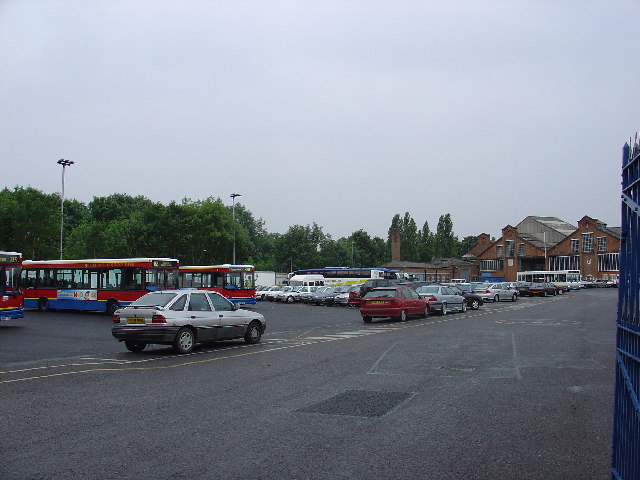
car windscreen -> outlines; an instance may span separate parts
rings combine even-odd
[[[135,307],[147,307],[160,306],[164,307],[172,300],[176,297],[177,293],[167,293],[160,292],[156,293],[150,293],[143,296],[137,300],[131,303],[130,306]]]
[[[367,299],[372,298],[392,298],[396,297],[396,290],[394,289],[380,289],[378,290],[372,290],[367,293],[366,294],[363,298]]]

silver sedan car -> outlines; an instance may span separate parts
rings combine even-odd
[[[439,285],[427,285],[416,288],[416,292],[423,298],[429,300],[429,309],[433,311],[439,311],[442,315],[446,315],[449,310],[457,310],[462,312],[466,312],[467,306],[465,297],[456,293],[450,287]]]
[[[196,344],[201,342],[242,338],[249,344],[258,343],[266,328],[266,321],[261,314],[247,310],[240,309],[224,297],[216,292],[197,290],[165,290],[146,294],[126,307],[116,310],[112,318],[112,334],[118,341],[124,341],[127,349],[133,352],[140,352],[149,344],[171,345],[178,353],[190,353]]]
[[[516,301],[518,298],[518,291],[509,288],[509,286],[505,283],[481,283],[474,286],[473,293],[480,296],[485,301],[492,301],[496,302],[501,301]]]

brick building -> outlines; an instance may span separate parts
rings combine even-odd
[[[617,281],[619,272],[620,227],[609,227],[601,221],[585,216],[578,223],[578,228],[548,251],[548,265],[550,270],[567,270],[572,269],[581,271],[582,278],[588,280],[597,279]]]
[[[468,252],[479,260],[480,279],[516,281],[518,271],[543,270],[581,270],[583,278],[617,279],[620,234],[618,228],[607,227],[604,223],[586,216],[580,221],[577,227],[554,217],[542,217],[528,216],[515,227],[508,225],[502,229],[502,236],[493,242],[487,233],[478,236],[477,244]]]

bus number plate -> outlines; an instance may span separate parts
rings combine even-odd
[[[145,322],[143,318],[127,318],[127,324],[144,324]]]

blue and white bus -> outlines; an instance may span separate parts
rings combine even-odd
[[[548,282],[560,287],[565,287],[569,290],[577,290],[582,287],[581,280],[581,274],[579,270],[560,270],[556,271],[525,271],[517,273],[517,281],[522,282]]]
[[[289,274],[289,284],[293,286],[300,286],[307,285],[311,286],[330,285],[354,285],[361,284],[370,279],[402,279],[404,274],[396,270],[379,267],[358,267],[354,268],[346,267],[326,267],[314,269],[305,269],[297,270]]]

